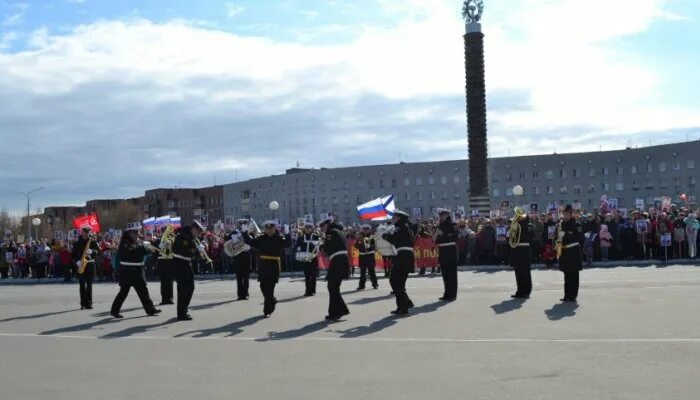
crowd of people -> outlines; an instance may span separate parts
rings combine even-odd
[[[631,211],[627,217],[618,211],[607,212],[577,213],[576,218],[582,227],[585,239],[582,248],[582,255],[587,266],[600,261],[692,259],[697,257],[699,221],[696,210],[673,205],[667,210]],[[0,275],[1,279],[60,278],[70,282],[77,273],[71,256],[73,241],[41,239],[27,243],[18,243],[7,239],[2,245],[2,259],[0,263]],[[458,265],[509,265],[511,249],[508,243],[509,218],[463,218],[455,221],[457,232]],[[544,213],[539,215],[529,215],[534,231],[531,240],[533,263],[556,267],[555,236],[557,221],[554,215]],[[223,247],[229,231],[215,233],[207,232],[205,241],[206,251],[211,262],[198,258],[194,264],[194,274],[232,274],[237,271],[233,259],[224,253]],[[96,239],[101,251],[96,263],[96,278],[100,280],[114,280],[115,269],[114,254],[117,249],[118,239],[99,234]],[[300,247],[296,245],[299,232],[293,223],[290,232],[292,244],[284,249],[281,259],[283,271],[299,271],[301,267],[295,256]],[[416,237],[431,241],[438,226],[438,220],[433,218],[415,220]],[[348,242],[355,241],[361,234],[360,224],[344,226],[343,232]],[[154,278],[158,276],[155,256],[148,256],[145,262],[147,277]],[[351,258],[353,275],[358,265],[358,258]],[[426,274],[426,268],[419,265],[417,269],[419,274]],[[439,265],[429,269],[431,273],[439,272]],[[254,274],[256,262],[253,256],[252,269]],[[147,235],[145,239],[158,240],[153,236]],[[670,234],[670,242],[664,242],[664,236],[668,239]]]

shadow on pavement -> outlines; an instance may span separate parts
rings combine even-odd
[[[371,334],[376,333],[389,327],[396,324],[397,320],[426,313],[437,311],[440,308],[450,303],[448,302],[438,301],[432,303],[426,304],[422,306],[416,307],[410,310],[410,314],[406,315],[396,315],[392,314],[377,321],[373,322],[367,326],[359,326],[345,330],[340,330],[335,332],[341,333],[341,338],[355,338]]]
[[[322,321],[316,322],[297,329],[279,332],[268,332],[268,337],[256,339],[256,341],[263,342],[267,341],[284,340],[293,339],[319,331],[327,327],[330,322],[324,320]]]
[[[279,304],[288,303],[300,300],[306,298],[303,296],[298,296],[294,297],[285,299],[277,300],[278,305]]]
[[[185,332],[174,336],[175,338],[186,337],[200,338],[207,337],[219,334],[227,334],[226,337],[229,337],[237,335],[243,332],[244,327],[250,326],[263,319],[265,319],[261,314],[260,316],[256,316],[243,320],[235,322],[216,328],[196,330]]]
[[[551,309],[545,310],[545,314],[547,315],[548,319],[553,321],[560,320],[567,317],[573,317],[576,313],[576,309],[580,306],[576,303],[572,302],[564,302],[553,305]]]
[[[99,337],[102,339],[110,339],[127,337],[135,335],[140,333],[144,333],[154,328],[155,328],[171,324],[177,322],[177,318],[172,318],[166,321],[155,324],[147,325],[136,326],[132,327],[119,331],[113,332]]]
[[[101,312],[93,314],[90,316],[97,317],[106,317],[111,315],[110,311],[104,311],[106,312]],[[132,307],[134,308],[129,308],[120,310],[121,313],[129,312],[134,311],[140,310],[143,308],[141,307]]]
[[[119,320],[112,318],[105,318],[100,320],[88,323],[81,324],[42,332],[38,333],[41,335],[51,335],[67,333],[85,331],[90,330],[99,326],[112,324],[117,322],[121,320]]]
[[[81,311],[78,309],[74,309],[70,310],[67,310],[55,312],[38,314],[32,315],[13,317],[8,318],[0,320],[0,323],[3,322],[22,320],[36,319],[50,316],[63,314],[72,312],[77,311]]]
[[[219,306],[231,303],[232,303],[238,300],[235,299],[231,299],[229,300],[212,303],[209,303],[190,306],[189,307],[190,310],[201,310],[210,309]]]
[[[492,305],[491,307],[496,314],[502,314],[520,309],[526,300],[524,299],[509,299],[503,301],[500,303]]]
[[[385,295],[377,297],[370,297],[358,299],[348,303],[348,304],[353,305],[363,305],[370,304],[376,302],[390,299],[394,298],[394,295],[388,294]]]

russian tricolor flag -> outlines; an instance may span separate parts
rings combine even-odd
[[[390,195],[390,196],[374,199],[357,207],[359,218],[365,220],[385,220],[391,218],[395,209],[394,199],[394,195]]]
[[[154,228],[156,223],[156,219],[155,217],[151,217],[142,221],[143,226],[144,230],[151,230],[151,232]]]
[[[170,223],[173,227],[174,228],[180,228],[181,226],[181,217],[174,217],[170,218]]]

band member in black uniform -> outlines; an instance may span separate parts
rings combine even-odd
[[[525,299],[529,298],[532,290],[531,265],[532,259],[530,245],[534,229],[526,212],[517,206],[509,231],[509,243],[511,247],[510,260],[510,264],[514,269],[516,278],[517,290],[515,294],[510,297],[514,298]]]
[[[138,234],[141,227],[139,223],[132,223],[127,226],[125,234],[121,239],[118,249],[119,259],[119,265],[118,269],[120,289],[112,304],[110,314],[115,318],[124,318],[120,313],[121,307],[128,294],[131,287],[135,287],[134,288],[146,313],[152,316],[162,312],[155,308],[148,292],[144,267],[144,259],[149,251],[155,251],[155,248],[147,249],[148,244],[141,242],[138,238]]]
[[[277,301],[274,295],[274,289],[279,279],[281,268],[281,256],[283,249],[291,245],[291,240],[289,235],[281,235],[276,229],[276,222],[267,220],[264,224],[264,234],[257,237],[251,240],[251,245],[259,251],[260,255],[260,260],[258,266],[258,279],[262,293],[264,297],[264,306],[263,313],[265,317],[268,317],[274,312]]]
[[[558,228],[557,237],[561,242],[561,254],[559,257],[559,268],[564,274],[565,286],[563,302],[576,302],[579,288],[579,272],[582,268],[582,244],[584,240],[582,225],[573,218],[573,209],[571,205],[567,205],[563,212],[563,219]]]
[[[314,232],[314,224],[306,221],[303,231],[297,238],[296,249],[298,253],[304,253],[309,254],[309,259],[302,261],[298,261],[299,265],[303,268],[305,280],[305,290],[304,297],[313,296],[316,294],[316,285],[318,269],[318,258],[312,254],[318,245],[320,237]]]
[[[177,234],[173,243],[173,269],[175,281],[177,282],[177,319],[181,321],[192,320],[192,317],[188,313],[188,309],[194,290],[194,273],[192,265],[193,259],[197,254],[204,251],[203,245],[198,245],[198,236],[207,230],[199,221],[194,220],[191,226],[183,226]]]
[[[374,290],[378,288],[378,284],[375,270],[376,262],[375,258],[376,246],[375,242],[372,236],[372,229],[370,225],[364,224],[361,233],[357,238],[355,245],[359,252],[359,256],[360,276],[358,290],[364,290],[367,277],[368,273]]]
[[[448,301],[452,301],[456,300],[458,289],[457,264],[458,260],[458,253],[456,243],[458,235],[457,231],[451,217],[449,210],[443,209],[438,209],[439,225],[434,240],[439,249],[438,260],[442,273],[442,277],[445,289],[443,296],[439,300]]]
[[[327,286],[329,294],[329,303],[328,314],[325,318],[326,320],[337,321],[344,316],[350,313],[348,308],[341,295],[340,288],[343,280],[348,278],[350,269],[347,249],[347,245],[342,226],[334,222],[334,218],[331,216],[320,222],[320,228],[324,235],[324,239],[321,249],[330,259],[330,263],[327,275]]]
[[[390,282],[396,299],[397,309],[391,312],[393,314],[408,314],[409,310],[414,305],[406,293],[406,283],[409,273],[415,266],[415,259],[413,246],[415,237],[414,229],[409,222],[408,214],[402,211],[396,210],[393,216],[393,232],[385,233],[382,237],[393,245],[397,251],[397,255],[393,257],[393,263],[390,276]]]
[[[157,267],[160,283],[161,305],[172,305],[173,303],[174,272],[172,250],[174,238],[174,228],[169,226],[163,233],[162,237],[153,244],[161,249],[157,259]]]
[[[91,230],[90,227],[83,227],[81,231],[81,235],[73,247],[72,254],[72,258],[77,268],[79,280],[79,288],[81,309],[92,309],[92,283],[96,272],[95,257],[99,251],[99,246],[96,241],[90,234]],[[84,271],[80,273],[84,261],[86,264]],[[86,256],[83,262],[83,255]],[[87,248],[89,242],[89,247]]]
[[[251,239],[249,235],[248,220],[244,219],[239,219],[238,221],[239,228],[231,233],[231,237],[238,235],[240,235],[240,239],[246,243],[243,250],[233,258],[233,264],[236,272],[237,290],[237,300],[249,300],[249,281],[251,270],[251,250],[250,245]]]

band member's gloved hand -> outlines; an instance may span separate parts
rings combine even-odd
[[[197,249],[200,252],[204,252],[205,250],[205,249],[204,245],[199,245],[198,244]]]
[[[82,261],[78,260],[76,263],[76,265],[79,269],[82,265]]]
[[[93,254],[93,250],[91,249],[87,249],[86,252],[87,255],[91,255]]]

